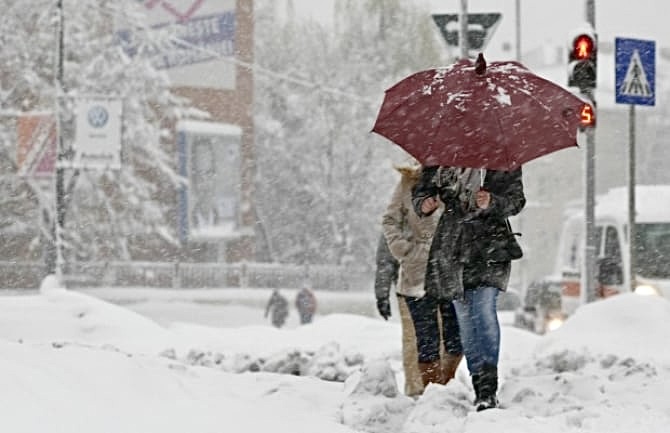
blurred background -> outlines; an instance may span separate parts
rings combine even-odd
[[[460,13],[459,1],[339,0],[313,2],[306,0],[115,0],[3,0],[0,91],[0,288],[36,288],[45,275],[60,270],[68,287],[251,288],[298,288],[304,285],[321,290],[372,291],[381,217],[397,178],[392,165],[407,158],[402,149],[370,132],[385,89],[416,70],[452,63],[458,56],[458,47],[447,44],[431,15]],[[656,105],[637,110],[637,179],[639,184],[670,184],[667,145],[670,130],[666,68],[670,55],[664,17],[670,12],[667,2],[647,0],[635,2],[595,2],[598,55],[595,184],[598,195],[626,183],[628,136],[628,107],[614,103],[614,37],[634,37],[656,41]],[[532,282],[554,272],[566,210],[582,207],[584,192],[584,146],[552,154],[523,167],[527,207],[512,222],[515,231],[523,232],[524,259],[514,263],[512,287],[521,291]],[[468,13],[500,13],[499,22],[488,30],[484,52],[488,60],[516,59],[547,79],[567,87],[569,36],[585,22],[585,1],[470,0]],[[110,114],[109,132],[84,127],[92,107]]]

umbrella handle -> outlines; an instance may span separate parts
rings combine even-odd
[[[483,214],[484,210],[482,209],[474,209],[476,210],[470,212],[466,214],[462,221],[465,223],[469,223],[473,222],[477,219]]]

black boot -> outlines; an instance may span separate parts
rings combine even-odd
[[[479,374],[472,374],[471,377],[474,393],[475,391],[475,395],[474,406],[478,406],[481,400],[480,392],[481,384],[481,375]]]
[[[479,375],[479,393],[478,402],[475,403],[477,411],[480,411],[497,407],[498,403],[497,397],[498,379],[497,366],[486,364],[483,367]]]

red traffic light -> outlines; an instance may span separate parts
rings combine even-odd
[[[582,128],[595,127],[596,118],[594,109],[591,105],[584,103],[580,111],[580,124]]]
[[[597,38],[595,34],[587,31],[573,33],[575,36],[570,40],[568,50],[568,87],[578,87],[582,92],[596,88],[597,80]]]
[[[590,35],[583,34],[576,37],[573,42],[573,48],[572,46],[573,53],[572,57],[577,60],[581,60],[588,59],[592,55],[594,48],[595,44],[593,39]]]

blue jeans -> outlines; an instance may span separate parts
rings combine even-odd
[[[425,363],[440,360],[440,334],[442,334],[446,353],[453,355],[461,355],[463,351],[455,310],[452,302],[441,302],[428,295],[418,298],[405,296],[406,301],[415,329],[418,357],[418,362]],[[438,318],[438,313],[441,320],[442,329],[440,329],[440,322]]]
[[[453,302],[457,315],[464,352],[470,374],[479,374],[483,369],[484,364],[497,367],[499,358],[500,338],[500,328],[498,320],[496,304],[499,288],[482,286],[475,289],[466,289],[464,293],[464,299]]]

